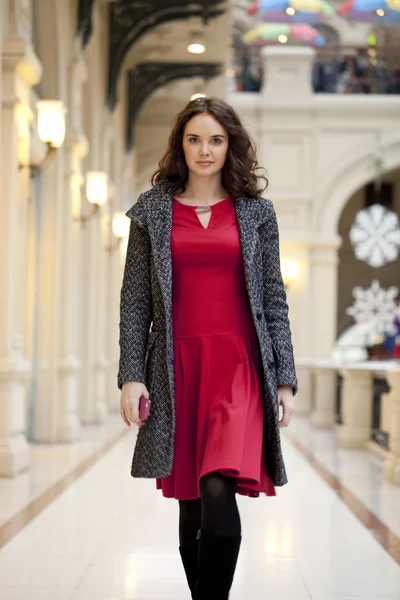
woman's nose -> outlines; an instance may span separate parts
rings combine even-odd
[[[207,155],[209,154],[209,150],[207,145],[203,145],[201,149],[201,154],[203,155]]]

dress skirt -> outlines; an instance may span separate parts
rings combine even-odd
[[[211,218],[207,228],[203,226],[193,206],[188,206],[174,199],[171,249],[173,270],[173,315],[176,424],[174,462],[172,474],[155,482],[165,497],[186,500],[200,498],[200,478],[209,473],[216,472],[237,479],[236,493],[258,498],[261,493],[275,496],[275,488],[265,466],[263,440],[262,362],[245,284],[242,256],[233,199],[228,198],[213,206]]]

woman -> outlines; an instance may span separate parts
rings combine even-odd
[[[287,483],[280,443],[280,426],[288,426],[293,412],[293,397],[297,388],[286,297],[281,275],[277,221],[271,201],[261,198],[254,145],[231,106],[215,97],[192,100],[176,118],[166,151],[152,180],[153,189],[141,195],[138,201],[126,214],[132,219],[121,296],[120,346],[121,350],[118,384],[121,391],[121,416],[126,424],[137,423],[139,431],[132,464],[131,476],[155,478],[164,496],[179,500],[179,548],[192,597],[198,600],[227,600],[232,583],[241,541],[241,526],[235,493],[251,496],[275,495],[275,487]],[[139,420],[138,407],[141,395],[152,400],[150,416],[145,422]],[[283,410],[279,422],[279,404]]]

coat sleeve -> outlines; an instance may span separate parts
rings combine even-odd
[[[139,213],[136,221],[133,216],[136,205],[126,215],[133,217],[131,222],[124,273],[120,297],[120,356],[117,386],[121,389],[124,382],[131,381],[146,383],[145,378],[145,361],[147,342],[152,312],[150,272],[150,242],[147,230],[137,223],[141,223]]]
[[[263,259],[263,304],[268,329],[271,339],[274,353],[277,381],[278,385],[291,385],[295,395],[298,387],[295,366],[286,294],[281,272],[278,223],[272,201],[267,201],[269,205],[269,217],[260,227],[260,240],[262,245]]]

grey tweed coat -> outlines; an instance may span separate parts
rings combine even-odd
[[[147,386],[152,402],[151,416],[139,431],[132,462],[131,473],[133,477],[162,478],[171,474],[174,456],[175,418],[174,354],[172,321],[172,271],[171,248],[172,214],[172,190],[165,182],[140,195],[137,203],[126,213],[131,222],[125,269],[121,292],[120,317],[120,360],[118,378],[118,388],[126,381],[142,382]],[[275,486],[285,485],[287,479],[281,449],[277,392],[277,385],[291,385],[296,394],[297,385],[286,297],[280,269],[279,237],[276,217],[272,202],[259,197],[250,199],[239,197],[234,200],[240,237],[247,289],[254,323],[260,346],[263,370],[260,374],[264,399],[264,442],[266,466]]]

